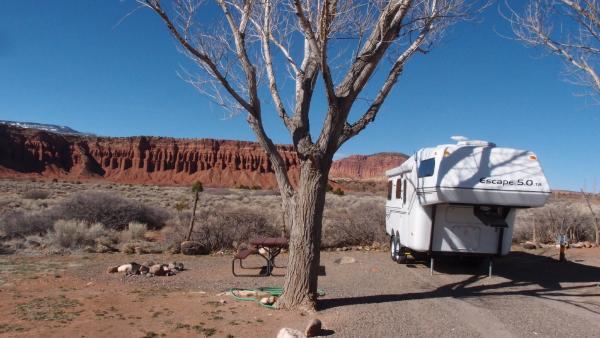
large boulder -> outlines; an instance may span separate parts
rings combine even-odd
[[[208,248],[206,246],[199,242],[193,241],[185,241],[181,243],[181,253],[185,254],[186,255],[205,255],[209,253],[210,252]]]
[[[538,247],[536,243],[529,241],[526,242],[521,244],[521,245],[524,249],[531,250],[537,249],[537,247]]]
[[[322,324],[320,320],[315,318],[310,321],[306,328],[304,333],[306,337],[313,337],[318,336],[321,334],[322,328]]]

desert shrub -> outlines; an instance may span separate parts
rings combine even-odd
[[[26,191],[21,194],[22,198],[27,199],[31,199],[35,200],[42,199],[46,199],[51,195],[49,191],[34,189],[35,190],[30,190]]]
[[[196,221],[192,235],[192,240],[197,241],[203,244],[213,251],[232,248],[234,242],[240,243],[245,242],[252,238],[260,236],[275,236],[281,234],[271,224],[267,218],[258,210],[242,207],[233,207],[228,209],[214,210],[202,210],[196,214]],[[172,220],[170,226],[167,230],[165,236],[170,245],[183,241],[187,233],[190,213],[183,213],[176,219]]]
[[[97,238],[100,238],[107,234],[107,230],[102,224],[98,223],[90,224],[84,221],[78,220],[59,220],[54,223],[53,230],[48,233],[48,239],[50,243],[63,248],[81,248],[85,246],[95,244]]]
[[[136,222],[131,222],[128,224],[127,237],[131,240],[140,240],[144,239],[144,237],[147,231],[147,225],[142,223]]]
[[[345,194],[343,190],[339,188],[336,188],[336,189],[332,191],[332,193],[339,196],[343,196]]]
[[[513,242],[523,242],[529,240],[533,240],[534,225],[535,226],[536,240],[542,243],[555,243],[558,235],[562,234],[567,235],[571,243],[581,241],[592,241],[595,239],[593,221],[591,215],[582,202],[576,201],[558,200],[560,201],[552,201],[543,207],[534,209],[520,211],[516,221],[513,238]]]
[[[138,222],[147,224],[149,229],[160,229],[168,218],[168,212],[162,208],[150,207],[141,203],[103,192],[92,192],[91,191],[78,193],[56,206],[63,219],[76,219],[86,221],[90,223],[101,223],[111,229],[118,230],[122,230],[126,228],[130,222]]]
[[[356,245],[370,245],[374,242],[384,243],[387,239],[385,231],[385,206],[377,199],[367,199],[363,200],[348,200],[348,205],[336,205],[328,200],[328,205],[325,210],[323,229],[322,247],[334,247]]]
[[[9,238],[22,237],[30,235],[43,235],[52,227],[55,221],[59,218],[58,214],[53,210],[47,210],[47,211],[35,213],[16,211],[18,212],[9,212],[0,217],[0,232],[5,236]]]

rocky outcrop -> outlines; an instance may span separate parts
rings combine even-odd
[[[330,173],[330,178],[337,178],[357,180],[384,179],[385,175],[385,171],[398,166],[404,162],[409,157],[401,153],[378,153],[371,155],[354,155],[335,161],[332,165]]]
[[[0,177],[21,177],[26,176],[75,180],[100,179],[124,183],[142,183],[180,185],[201,181],[205,186],[220,187],[237,187],[242,186],[268,188],[276,187],[276,181],[269,159],[258,143],[251,142],[208,139],[180,139],[160,137],[141,137],[118,138],[56,134],[51,132],[0,125]],[[297,175],[297,159],[291,146],[277,146],[293,181]]]
[[[122,183],[132,183],[174,185],[187,185],[200,180],[207,187],[246,187],[275,188],[277,184],[269,159],[260,145],[254,142],[207,139],[181,139],[145,136],[122,138],[85,135],[59,134],[42,130],[27,129],[6,125],[0,125],[0,178],[14,178],[33,177],[45,179],[74,180],[105,180]],[[406,158],[404,154],[382,153],[368,156],[356,155],[334,162],[329,176],[336,178],[363,179],[382,177],[386,169],[396,166]],[[298,174],[298,161],[291,145],[279,145],[278,149],[283,158],[292,182],[296,182]]]

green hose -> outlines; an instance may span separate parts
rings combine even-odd
[[[253,301],[263,306],[268,308],[275,309],[274,304],[270,305],[261,303],[259,297],[255,298],[247,297],[243,297],[236,295],[236,292],[243,291],[251,291],[257,294],[261,293],[266,294],[277,297],[281,296],[283,292],[283,288],[279,286],[270,286],[268,287],[262,287],[254,289],[250,289],[230,288],[228,291],[233,298],[238,301]],[[325,294],[324,290],[318,288],[317,292],[318,296],[324,296]]]

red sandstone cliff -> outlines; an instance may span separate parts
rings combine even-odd
[[[0,178],[37,177],[48,179],[82,180],[101,179],[123,183],[143,183],[173,185],[182,185],[200,181],[207,186],[218,187],[258,186],[262,188],[273,188],[278,185],[266,154],[258,144],[253,142],[204,139],[180,139],[160,137],[138,137],[118,138],[60,134],[39,130],[0,125]],[[398,165],[404,159],[404,155],[383,153],[370,156],[354,156],[334,162],[330,176],[351,179],[361,179],[382,176],[385,170]],[[292,181],[297,181],[297,159],[291,146],[280,145],[279,150],[283,157]]]
[[[398,166],[404,162],[409,157],[400,153],[378,153],[371,155],[354,155],[335,161],[332,165],[330,173],[330,179],[339,178],[355,180],[384,179],[385,175],[385,171]]]

